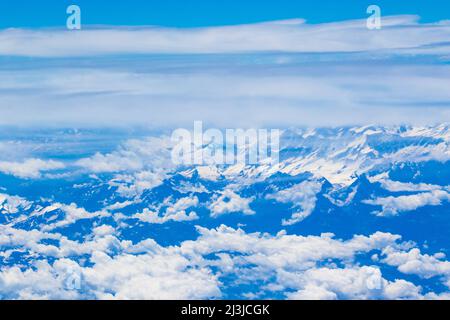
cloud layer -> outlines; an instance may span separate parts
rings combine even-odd
[[[0,32],[0,55],[17,56],[52,57],[85,56],[112,54],[130,54],[175,53],[179,54],[269,52],[273,51],[310,53],[315,52],[352,52],[392,50],[407,54],[414,53],[435,54],[450,53],[450,47],[444,44],[450,40],[450,25],[446,22],[419,25],[417,16],[395,16],[383,18],[383,29],[373,32],[366,27],[366,19],[314,25],[307,24],[301,19],[245,25],[188,29],[172,29],[155,27],[87,29],[75,32],[64,30],[32,30],[8,29]]]
[[[369,236],[356,236],[346,241],[335,239],[331,233],[318,236],[294,236],[281,232],[275,236],[258,233],[247,234],[243,231],[223,226],[216,229],[198,228],[199,236],[196,240],[183,242],[180,246],[162,247],[150,239],[134,244],[129,241],[119,241],[111,227],[102,225],[96,228],[92,239],[83,243],[72,241],[58,234],[50,234],[37,231],[27,231],[1,226],[0,247],[5,250],[3,255],[7,259],[17,245],[32,253],[44,255],[44,259],[36,261],[33,268],[3,267],[0,271],[0,295],[10,299],[87,299],[202,299],[223,297],[222,277],[239,277],[239,284],[260,283],[252,291],[243,293],[248,297],[263,297],[267,293],[282,292],[285,298],[296,299],[433,299],[446,297],[432,292],[425,292],[421,287],[402,279],[389,280],[384,277],[379,267],[374,264],[360,266],[354,262],[357,255],[377,252],[382,259],[382,263],[396,267],[400,272],[426,278],[440,276],[445,284],[450,275],[449,262],[441,259],[441,255],[430,256],[406,243],[401,243],[398,235],[378,232]],[[78,262],[76,257],[83,254],[89,257],[88,265]],[[47,238],[57,242],[56,246],[41,244]],[[331,261],[342,262],[342,268]]]
[[[396,124],[400,123],[431,124],[450,120],[449,57],[450,25],[446,22],[422,24],[413,16],[384,17],[382,30],[367,30],[364,20],[348,21],[324,24],[308,24],[299,20],[233,26],[190,29],[167,29],[155,27],[129,28],[113,27],[72,32],[52,29],[32,30],[10,29],[0,31],[0,58],[8,62],[0,70],[0,125],[93,126],[112,126],[149,125],[153,127],[186,127],[198,119],[221,127],[254,126],[341,125],[368,123]]]

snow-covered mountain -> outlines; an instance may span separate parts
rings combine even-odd
[[[74,130],[44,131],[23,135],[19,131],[4,135],[0,143],[0,296],[8,298],[177,298],[390,298],[449,298],[450,264],[445,257],[450,247],[450,124],[426,127],[397,126],[391,127],[378,126],[301,129],[291,128],[281,132],[279,164],[178,166],[171,162],[171,139],[163,133]]]

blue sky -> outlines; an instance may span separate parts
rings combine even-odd
[[[240,24],[282,19],[303,18],[312,23],[317,23],[364,18],[366,9],[371,3],[381,6],[383,15],[415,14],[421,16],[423,22],[428,22],[449,19],[450,2],[445,0],[357,0],[323,0],[319,1],[263,0],[152,0],[107,1],[103,0],[57,0],[45,0],[35,1],[19,0],[13,1],[0,1],[0,28],[19,27],[49,27],[64,26],[66,17],[65,10],[69,4],[78,4],[82,9],[84,24],[118,25],[154,25],[176,27],[190,27]]]

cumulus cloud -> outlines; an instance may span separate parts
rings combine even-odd
[[[223,297],[221,277],[237,276],[240,283],[263,283],[247,294],[257,295],[262,292],[282,291],[290,299],[353,299],[382,298],[397,299],[440,298],[441,295],[424,292],[421,287],[402,279],[391,281],[384,278],[380,268],[375,266],[355,264],[355,256],[376,251],[386,256],[385,262],[390,265],[403,266],[406,260],[411,260],[405,244],[399,242],[400,236],[380,232],[367,236],[356,236],[346,241],[335,239],[331,233],[318,236],[304,236],[288,235],[282,232],[275,236],[258,233],[249,234],[242,231],[223,226],[216,229],[198,228],[200,235],[196,240],[186,241],[177,246],[162,247],[149,238],[133,245],[130,241],[119,241],[110,226],[100,226],[94,229],[94,237],[82,243],[69,240],[61,235],[3,227],[0,239],[0,246],[13,251],[20,243],[31,253],[42,254],[44,259],[37,261],[32,268],[2,267],[0,271],[0,294],[9,298],[36,298],[159,299],[199,299]],[[428,264],[435,265],[431,275],[447,275],[448,266],[439,266],[448,262],[423,256]],[[67,288],[67,280],[74,276],[80,277],[80,288]],[[88,254],[89,264],[78,261],[74,256]],[[48,237],[60,244],[53,246],[39,242]],[[51,254],[58,258],[51,263],[44,258]],[[400,272],[410,273],[411,269],[399,267]],[[343,266],[337,266],[335,261],[341,261]],[[417,258],[421,255],[412,254]]]
[[[292,203],[294,208],[301,208],[301,211],[294,213],[290,219],[284,220],[282,222],[283,225],[292,225],[297,223],[303,220],[311,214],[315,208],[317,199],[317,194],[321,191],[322,187],[322,182],[314,180],[308,180],[287,189],[276,192],[278,193],[267,195],[266,198],[268,199],[272,199],[282,203]]]
[[[64,227],[72,224],[80,220],[87,219],[91,219],[99,217],[106,217],[112,214],[106,211],[89,212],[83,208],[78,207],[75,203],[68,205],[57,203],[55,203],[52,208],[52,210],[60,210],[64,213],[64,217],[61,220],[43,225],[41,229],[44,231],[50,231],[54,229]],[[43,213],[42,211],[39,213]]]
[[[28,210],[31,206],[31,202],[30,202],[25,199],[21,197],[16,196],[12,196],[5,194],[1,194],[0,192],[0,213],[5,214],[15,214],[20,212],[23,210]]]
[[[170,161],[170,148],[172,144],[169,138],[163,136],[161,137],[149,137],[145,139],[131,139],[120,145],[118,149],[110,153],[105,154],[97,153],[91,157],[78,160],[75,164],[96,173],[121,172],[130,172],[141,171],[147,167],[155,168],[158,167],[162,168],[173,167]]]
[[[219,297],[220,293],[217,282],[208,270],[199,268],[195,269],[191,267],[188,260],[176,254],[164,253],[151,253],[139,256],[129,255],[123,255],[113,258],[97,251],[91,258],[95,266],[88,268],[81,268],[75,261],[64,259],[58,260],[51,265],[47,261],[37,262],[34,270],[30,269],[23,271],[16,267],[0,272],[0,293],[12,299],[113,299],[198,299]],[[70,276],[80,277],[82,284],[95,289],[91,292],[87,292],[84,296],[75,288],[67,287],[67,281]]]
[[[415,194],[409,195],[382,197],[373,199],[363,200],[362,202],[366,204],[382,207],[381,211],[376,211],[375,214],[379,216],[393,216],[397,215],[401,212],[412,211],[425,206],[439,206],[446,202],[450,201],[449,186],[444,186],[422,183],[400,182],[389,179],[388,172],[385,172],[369,178],[372,183],[380,183],[383,188],[392,192],[414,192]],[[402,149],[396,153],[398,154],[402,153]],[[418,160],[422,160],[420,155]],[[419,146],[420,150],[423,147]]]
[[[32,252],[45,255],[46,256],[53,256],[58,254],[58,248],[54,246],[41,244],[40,242],[44,239],[49,239],[56,240],[60,238],[60,235],[47,233],[37,230],[25,231],[27,230],[16,229],[12,227],[4,225],[0,225],[1,234],[0,237],[0,245],[5,252],[10,248],[16,248],[18,247],[30,250]]]
[[[298,286],[303,288],[295,292],[289,294],[287,298],[294,299],[332,300],[337,299],[366,299],[370,298],[401,299],[419,299],[421,288],[410,282],[402,280],[398,280],[391,282],[384,279],[379,269],[375,267],[363,266],[365,267],[358,267],[341,269],[319,268],[306,271],[301,277],[297,277],[293,274],[282,274],[283,281],[296,281]]]
[[[198,299],[220,297],[220,292],[217,281],[207,268],[195,268],[189,260],[175,253],[163,251],[139,256],[127,255],[120,256],[113,259],[105,255],[98,253],[93,257],[94,267],[84,270],[83,274],[89,284],[95,286],[100,293],[99,298],[104,299],[116,298],[121,299]]]
[[[394,192],[404,192],[402,191],[411,192],[432,191],[436,190],[447,189],[450,187],[442,187],[442,186],[423,183],[402,182],[390,180],[388,177],[388,172],[383,173],[373,177],[369,177],[369,181],[373,183],[376,182],[380,183],[383,188],[389,191]]]
[[[184,221],[191,221],[199,219],[199,218],[195,211],[191,210],[188,214],[187,209],[198,206],[199,202],[198,197],[188,197],[186,198],[182,198],[178,200],[174,203],[167,203],[167,201],[164,201],[164,206],[168,205],[167,206],[165,211],[161,217],[158,211],[153,211],[147,208],[141,213],[134,214],[132,217],[144,222],[157,224],[161,224],[165,223],[169,221],[175,221],[179,222]]]
[[[161,185],[167,173],[175,167],[171,159],[170,152],[172,144],[169,138],[163,136],[161,137],[151,137],[139,140],[133,139],[127,141],[118,147],[118,149],[110,153],[97,153],[90,157],[77,160],[75,165],[89,172],[98,173],[114,173],[114,176],[108,182],[109,185],[117,188],[117,193],[123,196],[132,198],[140,195],[145,191]]]
[[[28,159],[22,162],[14,162],[0,161],[0,172],[16,176],[16,177],[28,179],[29,178],[40,178],[43,172],[61,169],[65,168],[64,164],[60,162],[52,160]]]
[[[432,190],[434,191],[420,193],[412,195],[401,196],[395,197],[394,196],[384,197],[368,200],[363,200],[362,202],[370,205],[381,206],[383,210],[377,211],[374,213],[379,216],[393,216],[397,215],[401,212],[412,211],[425,206],[440,206],[444,202],[450,201],[450,193],[442,190]]]
[[[408,274],[414,274],[426,278],[430,278],[436,276],[444,277],[444,283],[450,288],[449,284],[450,278],[450,262],[442,260],[446,256],[440,254],[432,255],[422,254],[418,248],[414,248],[409,251],[399,251],[391,247],[389,247],[382,251],[384,256],[383,262],[389,265],[397,267],[399,271]]]
[[[0,272],[0,295],[6,296],[10,299],[23,299],[27,300],[44,299],[76,299],[81,298],[77,291],[68,290],[65,285],[66,278],[65,269],[65,264],[76,265],[73,261],[59,260],[52,265],[45,261],[36,262],[35,270],[30,269],[23,271],[18,267],[14,267]]]
[[[209,207],[211,213],[211,217],[217,217],[225,214],[234,213],[242,213],[246,215],[252,215],[256,213],[250,208],[250,204],[253,200],[253,198],[243,198],[241,197],[231,189],[226,189],[218,196],[216,195]]]
[[[79,160],[77,164],[81,167],[88,169],[91,171],[99,173],[102,172],[108,172],[129,171],[127,170],[135,171],[141,169],[143,166],[141,162],[138,158],[133,159],[133,158],[123,156],[119,156],[112,154],[107,154],[105,155],[98,153],[91,157]]]
[[[107,183],[112,187],[117,187],[117,193],[125,197],[136,197],[142,194],[145,190],[150,190],[162,184],[165,177],[164,172],[142,171],[129,174],[117,174]],[[160,168],[154,168],[157,169],[162,169]]]

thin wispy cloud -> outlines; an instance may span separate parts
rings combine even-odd
[[[80,31],[49,29],[9,29],[0,31],[0,59],[9,59],[7,64],[0,68],[0,96],[2,101],[0,124],[18,125],[85,126],[112,126],[149,125],[153,127],[186,126],[199,119],[220,126],[252,126],[343,125],[373,123],[388,124],[409,123],[429,124],[450,121],[449,64],[450,23],[444,21],[431,24],[421,24],[416,16],[384,17],[382,30],[368,30],[364,19],[320,24],[309,24],[302,20],[292,20],[233,26],[175,29],[155,27],[127,28],[123,27],[87,28]]]
[[[420,24],[418,16],[388,16],[382,20],[383,28],[375,31],[367,29],[365,19],[321,24],[309,24],[299,19],[245,25],[183,29],[154,27],[142,27],[136,28],[116,27],[86,28],[80,31],[73,31],[53,29],[30,30],[18,29],[7,29],[0,32],[0,55],[7,56],[52,57],[65,57],[122,54],[144,54],[165,53],[188,54],[268,52],[276,51],[305,53],[320,52],[347,52],[384,51],[407,54],[414,53],[435,54],[450,53],[450,23],[445,21],[429,24]]]
[[[272,63],[258,64],[254,62],[244,64],[238,69],[232,72],[226,70],[230,64],[218,65],[218,62],[198,62],[192,65],[190,58],[185,58],[185,67],[173,70],[151,59],[141,59],[142,70],[121,70],[116,67],[84,68],[40,68],[33,70],[0,71],[2,104],[0,124],[90,125],[102,125],[117,126],[138,124],[158,127],[188,125],[197,119],[223,126],[235,124],[246,126],[270,124],[275,125],[334,125],[368,123],[433,123],[449,119],[450,93],[449,67],[444,65],[424,64],[398,64],[392,61],[363,65],[357,61],[343,65],[338,62],[301,64],[285,62],[278,64],[276,54]],[[151,70],[159,65],[159,71]]]

